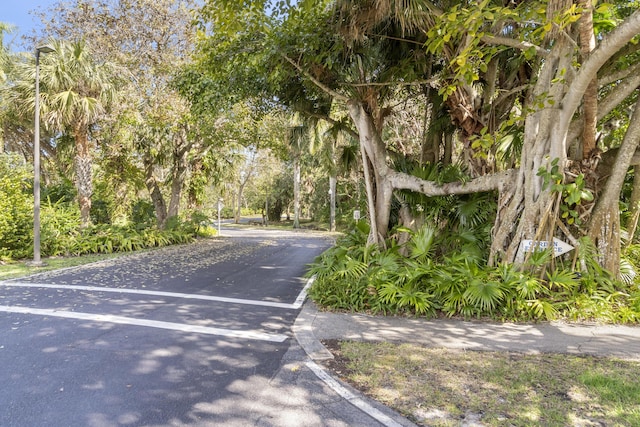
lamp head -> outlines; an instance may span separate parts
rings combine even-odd
[[[54,48],[49,45],[43,45],[36,47],[36,51],[43,53],[49,53],[54,51]]]

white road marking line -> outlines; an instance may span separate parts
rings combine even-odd
[[[325,370],[313,361],[309,361],[305,363],[308,368],[312,370],[316,376],[324,382],[340,396],[382,424],[387,427],[402,427],[402,425],[394,420],[353,393],[328,374]]]
[[[293,304],[292,304],[295,309],[301,308],[307,296],[307,292],[310,287],[311,287],[315,280],[315,275],[308,279],[308,280],[306,284],[298,296]]]
[[[59,311],[51,309],[39,309],[26,307],[10,306],[0,306],[0,312],[37,315],[75,319],[91,321],[148,327],[172,330],[184,332],[196,333],[228,337],[275,342],[282,342],[289,338],[285,335],[279,334],[270,334],[253,331],[241,331],[219,328],[207,327],[170,322],[141,319],[111,315],[95,314],[79,312]]]
[[[35,283],[11,282],[0,282],[0,286],[15,287],[38,288],[69,290],[78,290],[94,292],[104,292],[158,296],[164,296],[172,298],[194,299],[248,305],[261,306],[295,310],[300,308],[306,297],[306,289],[309,285],[306,286],[293,304],[267,301],[241,299],[204,295],[158,291],[135,289],[113,288],[94,286],[70,285],[62,285]]]

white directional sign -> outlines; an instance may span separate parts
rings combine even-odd
[[[562,255],[574,249],[574,247],[554,237],[552,242],[547,241],[543,241],[523,240],[521,244],[523,253],[531,252],[537,250],[545,250],[550,248],[550,243],[553,250],[554,257]]]

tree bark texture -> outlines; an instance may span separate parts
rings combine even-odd
[[[293,228],[300,228],[300,196],[301,174],[300,155],[295,155],[294,158],[294,196],[294,217]]]
[[[542,179],[537,174],[540,168],[550,170],[552,160],[558,159],[559,173],[563,173],[567,157],[567,137],[572,119],[585,94],[600,68],[640,30],[640,12],[635,12],[625,22],[606,36],[575,73],[573,79],[567,71],[572,69],[573,46],[560,37],[554,44],[540,71],[533,91],[529,99],[530,106],[545,96],[545,107],[528,114],[525,121],[525,136],[518,177],[507,193],[501,195],[499,209],[494,230],[490,258],[491,264],[498,261],[515,262],[521,241],[525,239],[550,240],[554,235],[557,196],[542,187]],[[602,214],[602,221],[611,218],[607,223],[614,227],[615,218]]]
[[[76,154],[74,159],[75,179],[78,201],[81,217],[81,228],[87,227],[90,223],[91,198],[93,193],[92,176],[92,162],[91,149],[88,134],[88,126],[79,121],[74,127],[74,133]]]
[[[634,237],[640,217],[640,167],[636,165],[634,168],[634,176],[632,194],[631,194],[629,210],[630,210],[630,216],[626,225],[626,227],[628,234],[628,239],[626,245],[627,246],[631,245],[634,241]]]
[[[625,177],[634,154],[640,143],[640,97],[637,102],[624,138],[617,155],[615,165],[605,187],[600,196],[591,217],[588,230],[588,234],[594,242],[599,251],[600,261],[603,267],[615,274],[619,274],[620,254],[620,233],[619,210],[618,202]]]
[[[588,159],[596,149],[598,81],[595,77],[590,82],[584,95],[583,106],[584,126],[582,134],[582,159]],[[579,21],[579,29],[580,49],[583,62],[596,47],[593,23],[593,0],[579,0],[579,4],[583,9],[581,17]]]
[[[167,215],[167,207],[159,184],[154,173],[154,161],[148,149],[144,156],[145,176],[145,184],[150,195],[153,204],[156,217],[156,221],[158,228],[163,229],[165,228],[168,216]]]
[[[175,146],[173,152],[173,164],[171,176],[171,193],[169,206],[167,214],[168,218],[178,216],[182,194],[187,176],[189,164],[188,160],[188,156],[191,145],[188,140],[186,128],[181,127],[174,136]]]
[[[337,176],[332,174],[329,178],[330,206],[330,231],[333,232],[336,230],[336,202],[337,180]]]

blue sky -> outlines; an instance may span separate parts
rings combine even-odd
[[[36,22],[36,18],[28,13],[29,11],[47,8],[61,0],[2,0],[2,4],[0,7],[0,21],[12,24],[17,27],[16,31],[5,38],[6,43],[12,42],[12,44],[21,44],[19,36],[30,33],[32,28],[39,27],[39,21]]]

